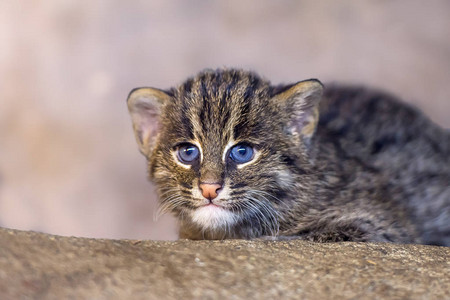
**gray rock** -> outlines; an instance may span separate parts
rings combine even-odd
[[[321,244],[297,240],[289,241],[259,241],[236,240],[214,241],[194,241],[182,240],[174,242],[160,241],[110,240],[55,236],[46,234],[4,229],[0,229],[0,299],[244,299],[442,299],[450,297],[450,248],[430,246],[362,243],[337,243]]]

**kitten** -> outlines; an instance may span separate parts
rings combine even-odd
[[[315,241],[364,241],[450,245],[450,133],[438,127],[416,110],[381,92],[360,88],[340,86],[324,87],[318,80],[312,79],[285,86],[274,86],[254,73],[239,70],[226,69],[217,71],[207,70],[188,80],[178,87],[165,91],[153,88],[140,88],[132,90],[127,101],[140,151],[147,157],[150,178],[155,182],[160,199],[161,210],[171,212],[178,217],[180,224],[180,238],[196,239],[253,238],[273,237],[277,239],[299,238]]]

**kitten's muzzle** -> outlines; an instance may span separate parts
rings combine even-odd
[[[199,186],[199,188],[202,193],[203,197],[207,198],[207,199],[211,200],[215,199],[222,188],[222,185],[218,183],[200,183]]]

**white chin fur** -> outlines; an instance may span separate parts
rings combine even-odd
[[[227,210],[217,206],[209,205],[210,206],[205,206],[198,208],[191,213],[192,221],[200,226],[204,229],[218,229],[230,226],[236,223],[237,216],[233,213]]]

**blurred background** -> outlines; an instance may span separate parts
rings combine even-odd
[[[205,68],[236,67],[252,69],[275,83],[292,82],[314,77],[323,81],[362,84],[387,90],[422,109],[434,122],[450,128],[450,2],[410,0],[398,1],[296,1],[292,0],[224,1],[110,1],[47,0],[43,1],[0,1],[0,226],[65,235],[112,238],[176,239],[175,221],[169,216],[164,216],[156,222],[152,219],[157,206],[153,187],[146,179],[145,158],[138,152],[125,102],[128,92],[137,86],[169,87]]]

